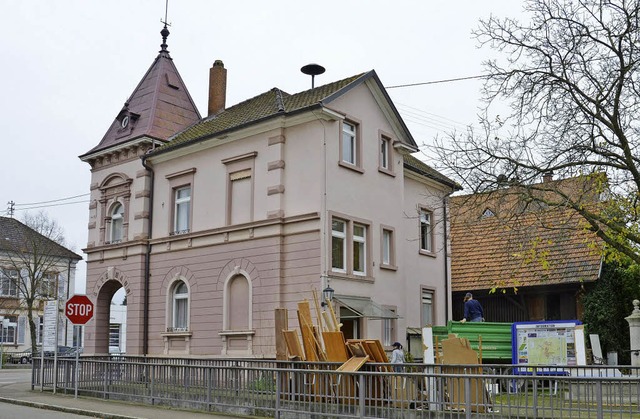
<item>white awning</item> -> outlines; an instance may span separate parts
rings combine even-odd
[[[380,319],[396,319],[400,317],[397,314],[390,310],[385,308],[369,298],[363,297],[341,296],[334,296],[333,302],[334,301],[355,314],[349,315],[340,314],[340,318],[345,319],[361,318]]]

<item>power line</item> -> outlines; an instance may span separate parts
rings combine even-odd
[[[24,208],[17,208],[16,211],[24,211],[34,209],[44,208],[51,207],[69,205],[85,203],[91,202],[88,200],[84,200],[82,201],[78,201],[55,204],[45,205],[36,206],[32,206]]]
[[[466,80],[486,78],[491,76],[485,75],[477,75],[473,76],[463,77],[448,79],[446,79],[431,81],[415,83],[399,85],[390,86],[386,86],[385,89],[390,89],[407,87],[411,87],[425,85],[437,84],[453,82]]]
[[[85,196],[89,196],[91,194],[89,193],[84,193],[86,194],[82,194],[74,196],[63,198],[47,201],[38,202],[32,203],[15,203],[16,206],[26,206],[37,205],[46,204],[64,201],[73,199]]]

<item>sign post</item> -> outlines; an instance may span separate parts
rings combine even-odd
[[[65,303],[65,314],[71,323],[75,325],[83,325],[92,319],[94,311],[94,305],[86,295],[74,295]],[[80,343],[79,339],[80,335],[78,329],[76,342],[78,346],[76,349],[76,356],[74,380],[74,397],[77,398],[78,394],[79,364],[79,349]]]

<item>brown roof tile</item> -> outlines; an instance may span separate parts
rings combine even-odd
[[[342,80],[292,95],[277,88],[272,89],[255,97],[244,101],[226,109],[221,113],[203,119],[174,136],[169,142],[155,151],[160,152],[200,139],[212,137],[241,127],[280,115],[290,114],[318,104],[323,100],[364,75],[360,74]]]
[[[406,153],[403,157],[404,161],[404,167],[409,170],[420,175],[430,178],[439,182],[447,185],[451,187],[455,190],[461,190],[462,188],[458,183],[452,180],[415,157]]]
[[[601,264],[601,253],[597,250],[599,242],[595,234],[583,228],[584,219],[572,210],[560,208],[531,208],[516,217],[504,212],[506,208],[523,208],[513,205],[512,199],[508,200],[512,205],[496,207],[499,197],[479,194],[453,197],[451,203],[452,291],[479,290],[594,281],[598,278]],[[492,216],[481,216],[485,209],[499,212]]]
[[[46,237],[15,219],[6,217],[0,217],[0,251],[9,252],[17,252],[32,253],[35,247],[41,252],[45,251],[47,255],[76,260],[80,260],[83,258],[63,246]],[[38,243],[36,247],[33,243]]]

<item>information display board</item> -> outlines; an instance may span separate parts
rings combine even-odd
[[[576,328],[583,323],[577,320],[569,321],[518,322],[512,325],[512,363],[524,366],[518,369],[517,373],[524,374],[532,372],[534,366],[547,366],[552,367],[573,366],[578,365],[578,357],[576,341]],[[536,368],[536,372],[563,374],[563,370],[559,368]]]

